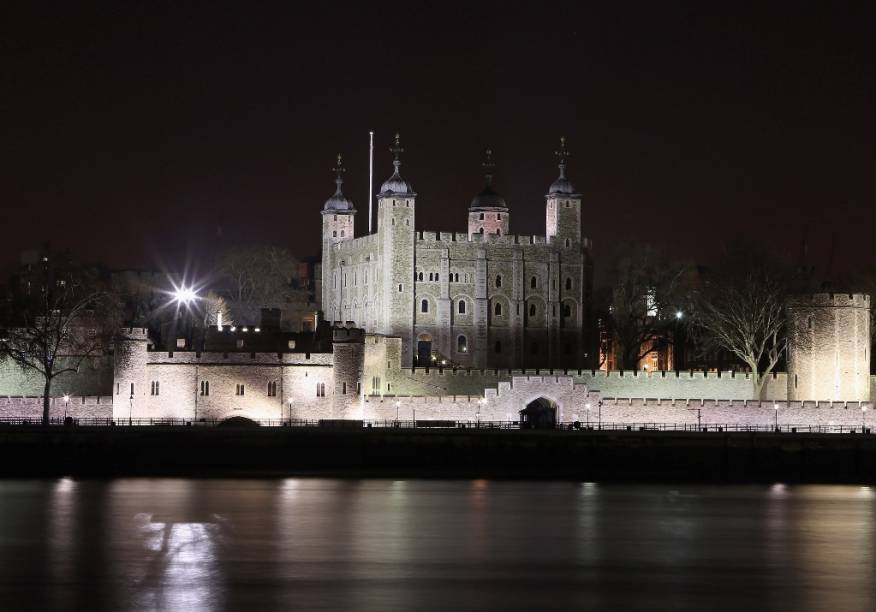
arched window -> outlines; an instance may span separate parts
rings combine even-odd
[[[484,234],[484,229],[482,226],[479,230],[480,235],[481,234]]]
[[[457,352],[467,352],[467,338],[463,335],[459,335],[457,339]]]
[[[571,290],[572,288],[572,281],[571,277],[567,277],[565,283],[565,289],[567,290]]]
[[[345,231],[343,230],[340,231],[340,236],[343,237],[345,236]]]
[[[421,304],[421,312],[424,313],[428,313],[429,311],[429,303],[427,299],[422,299]]]
[[[497,316],[501,316],[502,314],[502,307],[501,303],[496,303],[494,306],[494,315]]]
[[[563,316],[566,317],[570,317],[572,313],[571,310],[571,306],[568,304],[564,304],[563,307]]]
[[[502,286],[502,277],[501,275],[497,275],[495,281],[495,287],[497,288],[501,288]]]
[[[480,213],[479,218],[480,220],[484,220],[485,219],[485,215],[484,213]]]
[[[530,280],[530,288],[532,289],[536,289],[537,287],[537,278],[536,276],[532,276]]]
[[[501,229],[497,228],[496,233],[497,235],[501,235]]]
[[[458,305],[458,314],[466,314],[466,304],[465,300],[459,300]]]
[[[497,353],[501,353],[501,349],[502,349],[501,345],[501,341],[497,340],[495,343],[494,348],[494,352]]]
[[[533,318],[536,314],[536,308],[535,304],[530,304],[529,307],[529,316]]]
[[[333,237],[337,237],[337,230],[333,230],[333,234],[332,232]]]
[[[565,247],[567,247],[567,248],[571,246],[571,240],[567,238],[565,240]]]
[[[422,271],[418,273],[418,279],[419,281],[423,281],[424,279],[424,274]]]

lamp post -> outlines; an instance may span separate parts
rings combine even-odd
[[[64,411],[64,420],[66,423],[66,417],[67,419],[69,400],[70,398],[68,394],[65,394],[63,397],[65,406]]]
[[[866,427],[865,419],[866,415],[867,407],[866,403],[861,405],[862,421],[862,429],[861,434],[865,433]]]
[[[702,431],[701,416],[701,408],[689,408],[688,410],[697,412],[698,427],[698,431]]]
[[[400,401],[397,400],[393,403],[395,404],[396,412],[396,424],[398,424],[399,420],[399,415]]]
[[[585,407],[585,420],[586,418],[585,427],[589,429],[590,421],[590,414],[591,404],[586,402]]]
[[[289,404],[289,423],[290,429],[292,426],[292,405],[293,403],[290,399]]]
[[[774,420],[775,431],[777,432],[779,431],[778,422],[778,415],[779,407],[777,403],[774,403],[774,410],[775,422]]]
[[[132,424],[132,416],[133,410],[134,396],[133,392],[132,392],[129,399],[129,426],[133,425]],[[133,388],[133,383],[132,386]]]
[[[601,432],[602,419],[601,421],[601,411],[602,405],[603,403],[601,399],[598,402],[598,428]]]

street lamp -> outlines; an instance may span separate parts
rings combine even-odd
[[[400,401],[397,400],[393,403],[395,404],[396,412],[396,423],[398,423],[399,419],[399,415]]]
[[[589,428],[590,420],[590,412],[591,406],[590,402],[585,404],[586,416],[586,422],[585,424],[587,428]]]
[[[866,413],[867,409],[867,405],[862,403],[861,407],[862,419],[862,433],[865,433],[865,426],[866,428],[865,421]]]
[[[775,421],[775,431],[777,432],[779,431],[778,422],[778,413],[779,407],[777,403],[774,403]]]
[[[603,403],[601,399],[598,402],[598,428],[601,432],[601,424],[602,426],[601,417],[601,410]]]
[[[69,401],[70,398],[68,394],[64,394],[63,398],[65,405],[64,413],[64,417],[65,423],[67,418]]]
[[[681,320],[683,317],[683,312],[679,310],[675,313],[675,317],[677,320]]]

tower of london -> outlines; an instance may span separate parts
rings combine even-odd
[[[377,193],[377,232],[357,238],[354,234],[356,209],[342,189],[344,167],[338,158],[336,190],[322,209],[322,302],[326,320],[352,323],[369,333],[400,338],[402,367],[440,365],[482,368],[528,368],[581,367],[588,361],[586,335],[589,331],[592,268],[590,240],[582,235],[582,199],[567,175],[568,152],[563,139],[557,152],[559,174],[545,194],[545,234],[537,237],[511,234],[511,206],[492,186],[495,166],[490,149],[485,152],[483,189],[470,201],[465,232],[452,233],[416,229],[416,193],[412,184],[401,175],[401,142],[397,134],[393,146],[393,172]]]

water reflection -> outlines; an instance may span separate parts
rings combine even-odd
[[[282,479],[274,480],[132,480],[109,481],[0,481],[0,600],[3,609],[78,610],[118,609],[191,610],[484,610],[615,609],[692,610],[876,610],[874,540],[876,493],[868,487],[774,485],[743,487],[460,481]]]

